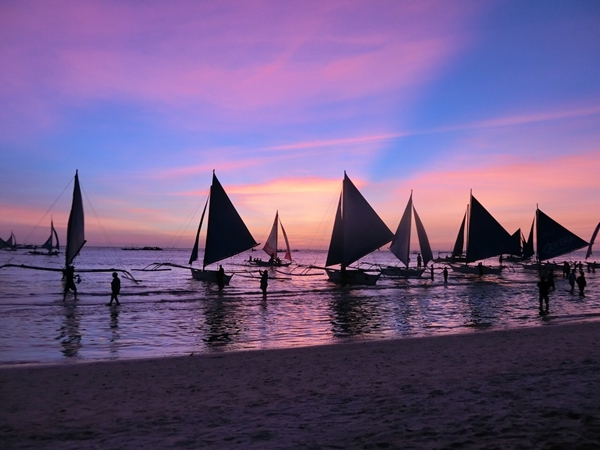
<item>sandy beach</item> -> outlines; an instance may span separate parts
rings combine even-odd
[[[5,448],[261,448],[404,448],[600,448],[600,360],[598,354],[599,323],[591,322],[566,325],[547,325],[535,328],[278,350],[254,351],[144,360],[80,363],[47,366],[7,367],[0,369],[0,447]]]

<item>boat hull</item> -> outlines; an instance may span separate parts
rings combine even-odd
[[[482,265],[483,266],[474,265],[476,266],[464,265],[451,265],[452,270],[458,273],[480,275],[501,275],[503,268],[503,266],[494,267]]]
[[[402,278],[421,278],[426,268],[405,268],[394,266],[388,266],[382,270],[382,275],[387,277]]]
[[[217,284],[218,282],[217,276],[218,270],[205,270],[195,269],[191,268],[191,273],[194,280],[206,282],[213,283]],[[224,285],[228,285],[233,275],[224,274],[223,279]]]
[[[346,285],[375,285],[382,273],[370,273],[360,270],[347,270],[343,271],[335,269],[325,269],[328,276],[329,280],[337,284]]]
[[[291,262],[280,262],[258,261],[253,261],[248,263],[251,265],[262,267],[287,267],[291,265]]]

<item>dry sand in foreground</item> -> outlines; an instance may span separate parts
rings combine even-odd
[[[448,336],[278,350],[254,351],[136,361],[101,362],[34,367],[10,367],[0,369],[0,448],[167,448],[345,448],[524,448],[600,448],[600,364],[598,354],[599,322],[568,325],[547,325],[536,328]]]

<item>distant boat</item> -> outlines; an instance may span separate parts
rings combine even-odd
[[[203,265],[202,269],[191,268],[192,277],[197,280],[218,283],[218,270],[207,270],[206,266],[248,250],[258,245],[254,239],[217,178],[213,170],[212,183],[209,196],[205,205],[198,228],[193,249],[189,261],[190,265],[198,259],[199,238],[207,206],[209,205]],[[228,285],[232,275],[223,274],[223,284]]]
[[[120,248],[123,250],[130,251],[160,251],[164,250],[160,247],[152,246],[136,247],[130,246],[132,247],[124,247]]]
[[[30,254],[39,255],[54,256],[59,254],[60,248],[59,240],[58,235],[53,225],[53,221],[51,219],[51,226],[50,235],[44,244],[41,245],[40,248],[46,249],[46,252],[42,252],[35,249],[29,252]]]
[[[536,258],[538,262],[522,266],[527,269],[538,269],[542,268],[553,269],[561,268],[561,265],[549,265],[543,262],[591,245],[579,237],[554,220],[544,213],[537,207],[529,238],[526,244],[527,254],[533,249],[533,232],[535,224],[535,230],[537,246]]]
[[[520,254],[521,250],[518,243],[483,206],[471,193],[470,198],[470,204],[463,219],[453,252],[455,262],[459,257],[463,257],[466,264],[462,265],[450,264],[453,270],[460,273],[477,274],[481,275],[488,274],[499,274],[502,270],[502,266],[493,267],[485,266],[480,262],[477,266],[471,266],[467,264],[488,258],[506,254]],[[466,251],[463,256],[464,235],[465,225],[467,238]]]
[[[428,262],[433,261],[433,255],[425,229],[412,202],[412,190],[411,194],[391,244],[390,250],[406,267],[390,266],[383,269],[383,275],[389,276],[410,277],[421,277]],[[421,252],[420,255],[422,266],[418,264],[418,267],[409,267],[410,259],[410,243],[413,212]]]
[[[382,272],[372,273],[359,269],[347,269],[350,265],[359,259],[391,241],[394,235],[376,213],[344,172],[342,191],[339,200],[331,239],[326,262],[326,272],[330,281],[341,284],[354,284],[375,285]],[[340,269],[333,269],[328,266],[340,264]]]
[[[8,251],[16,251],[17,249],[17,243],[16,238],[13,232],[11,230],[11,234],[8,240],[4,241],[3,239],[0,243],[0,248],[4,249]]]
[[[287,235],[278,215],[278,211],[276,211],[275,219],[268,238],[262,250],[271,258],[267,261],[263,261],[259,259],[255,259],[249,262],[257,266],[270,267],[276,267],[289,266],[292,261],[291,252]],[[278,241],[278,229],[280,225],[286,246],[283,259],[287,260],[287,262],[282,261],[278,256],[278,247],[277,249]]]

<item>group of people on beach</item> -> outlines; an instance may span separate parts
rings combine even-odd
[[[577,285],[580,297],[585,297],[585,288],[587,284],[582,264],[579,264],[579,276],[576,275],[576,266],[575,264],[572,270],[569,263],[565,261],[563,265],[563,277],[569,280],[570,292],[572,295],[574,292],[575,285]],[[542,274],[538,283],[539,297],[539,306],[540,314],[549,312],[549,294],[550,290],[555,290],[554,272],[551,270],[548,275]],[[588,265],[588,272],[590,269]]]

